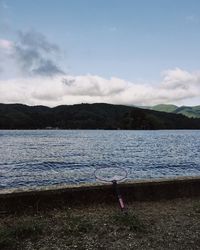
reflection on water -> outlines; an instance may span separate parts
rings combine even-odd
[[[200,131],[117,131],[95,130],[58,130],[12,131],[1,130],[0,135],[0,188],[22,187],[58,184],[66,183],[69,184],[95,182],[94,170],[100,167],[113,167],[118,166],[124,168],[128,173],[128,179],[155,178],[161,177],[184,176],[191,176],[200,175],[200,159],[199,155],[200,149]]]

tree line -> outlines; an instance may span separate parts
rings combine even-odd
[[[140,130],[153,129],[200,129],[200,119],[184,117],[186,116],[179,114],[168,113],[133,107],[121,105],[116,105],[100,103],[94,104],[63,105],[52,108],[41,106],[29,106],[21,104],[0,104],[0,129],[46,129],[50,128],[65,129],[130,129],[128,130],[136,129]]]

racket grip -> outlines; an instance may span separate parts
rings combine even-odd
[[[113,181],[113,186],[115,194],[119,203],[119,205],[122,211],[125,210],[125,205],[123,201],[122,197],[117,186],[117,182],[115,181]]]
[[[122,197],[118,197],[119,202],[120,206],[120,207],[122,210],[126,208],[125,207]]]

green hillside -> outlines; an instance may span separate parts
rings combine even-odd
[[[187,106],[183,106],[179,107],[174,105],[168,104],[159,104],[161,105],[156,105],[152,107],[149,108],[152,110],[164,112],[180,114],[184,115],[190,118],[200,118],[200,106],[192,106],[194,107]]]
[[[160,105],[156,105],[151,108],[156,111],[166,112],[170,112],[170,113],[175,111],[178,107],[178,106],[170,104],[158,104]]]
[[[189,107],[187,106],[183,106],[178,108],[177,108],[174,113],[181,114],[182,114],[188,117],[193,118],[191,117],[196,118],[200,118],[200,106]]]

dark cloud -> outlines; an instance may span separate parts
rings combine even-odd
[[[41,58],[41,56],[38,51],[30,48],[31,49],[24,48],[20,45],[16,45],[15,48],[15,56],[19,65],[21,69],[24,73],[31,73],[34,68],[34,67],[38,66],[39,62]]]
[[[44,35],[34,31],[25,32],[18,32],[19,37],[19,41],[15,45],[15,52],[14,56],[18,63],[23,74],[30,75],[52,76],[62,74],[65,72],[55,63],[55,58],[59,55],[60,51],[59,47],[55,44],[49,42]]]
[[[46,60],[42,59],[40,62],[40,66],[39,67],[32,70],[33,73],[38,75],[51,76],[59,74],[64,74],[64,72],[60,69],[59,68],[59,67],[54,64],[53,63],[51,60]]]
[[[30,48],[33,48],[38,50],[47,52],[48,53],[55,52],[59,52],[60,50],[58,46],[56,44],[50,43],[44,35],[38,32],[32,30],[32,31],[25,32],[19,31],[18,33],[21,44]]]
[[[75,79],[71,79],[63,78],[62,81],[63,84],[67,86],[71,86],[75,83]]]

